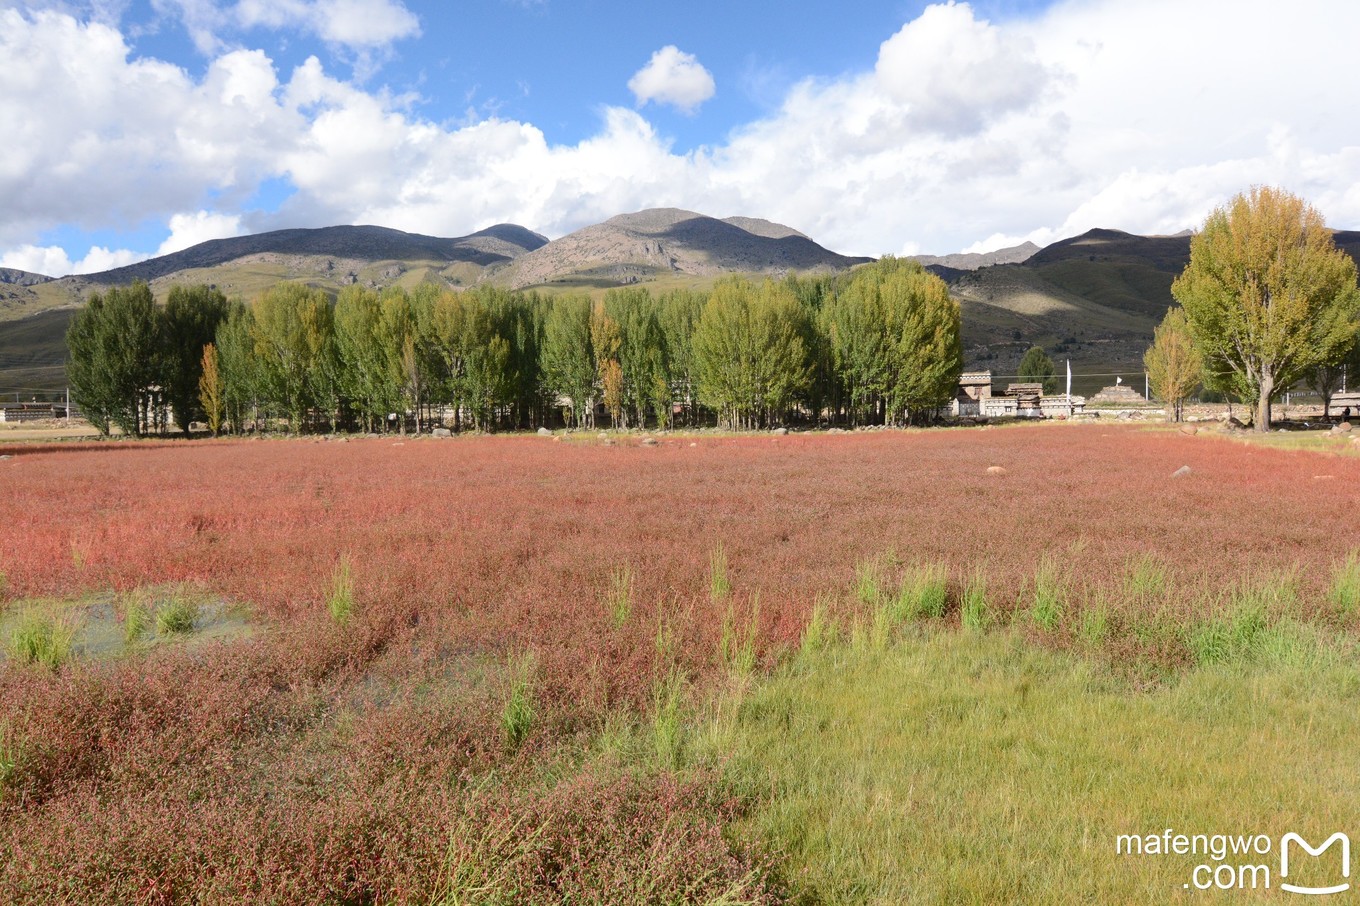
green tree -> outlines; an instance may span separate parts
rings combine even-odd
[[[830,365],[843,403],[853,421],[909,422],[946,404],[954,392],[963,365],[959,310],[943,282],[914,261],[886,256],[879,261],[855,270],[842,290],[824,302],[821,319],[830,355]]]
[[[398,352],[390,347],[393,341],[385,319],[384,302],[376,291],[356,284],[344,288],[337,299],[333,314],[338,389],[357,413],[365,431],[371,431],[386,423],[386,415],[398,408],[401,398],[401,377],[394,363]]]
[[[675,290],[662,295],[658,301],[658,315],[669,367],[670,393],[681,406],[685,417],[692,425],[695,419],[697,406],[695,360],[693,350],[693,336],[706,300],[702,293],[686,290]]]
[[[1058,380],[1054,364],[1051,359],[1041,347],[1036,346],[1029,349],[1022,358],[1018,368],[1018,381],[1022,383],[1041,383],[1043,387],[1043,393],[1048,394],[1056,393],[1058,389]]]
[[[1354,387],[1360,378],[1360,335],[1338,360],[1319,365],[1310,371],[1305,378],[1307,385],[1323,399],[1324,418],[1330,418],[1330,406],[1332,397],[1340,390],[1346,387]]]
[[[1171,407],[1172,419],[1176,423],[1182,420],[1184,402],[1200,383],[1204,367],[1203,357],[1194,345],[1184,310],[1178,306],[1169,309],[1160,325],[1155,329],[1153,343],[1144,354],[1144,362],[1153,396]]]
[[[191,421],[202,421],[206,417],[199,398],[199,384],[202,374],[204,347],[214,341],[217,329],[226,316],[229,307],[225,295],[215,288],[200,284],[192,286],[175,285],[170,288],[163,313],[164,321],[163,342],[165,395],[180,429],[187,437]]]
[[[699,400],[717,411],[721,419],[734,428],[761,427],[782,419],[809,384],[808,354],[802,338],[805,312],[789,286],[768,280],[759,285],[737,277],[722,280],[713,289],[693,336]]]
[[[1259,432],[1270,430],[1272,400],[1319,365],[1338,360],[1355,340],[1360,302],[1355,261],[1337,249],[1320,213],[1295,195],[1271,187],[1255,187],[1212,213],[1192,240],[1190,262],[1172,286],[1172,294],[1184,307],[1192,336],[1211,368],[1231,370],[1255,407],[1254,426]]]
[[[77,313],[68,329],[67,342],[70,357],[67,370],[73,400],[96,428],[106,435],[114,424],[127,434],[140,436],[158,427],[162,410],[163,325],[147,283],[139,281],[127,287],[113,287],[103,294],[93,294],[84,309]]]
[[[882,290],[889,303],[889,311],[894,313],[891,332],[895,343],[895,354],[889,389],[889,408],[894,421],[900,416],[910,423],[947,405],[955,393],[963,366],[960,305],[949,295],[947,284],[915,262],[891,262]]]
[[[595,393],[595,366],[592,353],[590,325],[593,302],[585,296],[563,296],[553,300],[546,315],[542,365],[546,386],[550,393],[571,399],[572,422],[579,427],[591,427]]]
[[[253,314],[249,308],[239,303],[229,304],[227,315],[217,330],[215,343],[218,368],[221,377],[224,418],[233,433],[239,434],[245,430],[247,418],[257,418],[264,383],[260,361],[256,353],[253,326]]]
[[[298,283],[280,283],[268,291],[252,304],[252,335],[266,394],[279,405],[288,418],[291,432],[300,433],[306,424],[309,413],[315,408],[331,408],[335,401],[334,335],[332,309],[324,292]]]
[[[224,418],[225,406],[222,381],[216,345],[211,342],[205,345],[201,361],[199,385],[199,402],[209,429],[215,437],[219,435]]]
[[[618,327],[619,338],[618,359],[621,374],[623,402],[640,428],[649,412],[658,414],[658,427],[663,427],[667,417],[658,413],[668,412],[671,400],[665,341],[658,314],[658,306],[648,291],[642,287],[610,291],[605,296],[604,309],[608,316]]]

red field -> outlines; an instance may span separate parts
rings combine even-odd
[[[796,644],[819,592],[848,615],[857,562],[893,550],[901,562],[943,562],[956,586],[980,570],[997,609],[1020,606],[1042,556],[1050,553],[1082,595],[1118,597],[1131,560],[1146,553],[1166,565],[1176,591],[1159,605],[1182,613],[1209,607],[1236,582],[1294,571],[1302,616],[1324,620],[1332,569],[1360,544],[1360,457],[1274,450],[1214,437],[1101,425],[825,436],[664,438],[657,447],[519,437],[445,440],[261,441],[10,448],[0,466],[0,562],[10,602],[184,584],[250,610],[254,634],[232,640],[159,646],[116,659],[76,659],[56,671],[0,662],[0,901],[131,902],[430,902],[469,872],[505,871],[520,902],[700,900],[737,888],[750,899],[780,898],[771,857],[723,832],[743,806],[700,773],[633,769],[582,753],[611,715],[646,713],[659,678],[674,666],[696,691],[721,680],[720,635],[729,606],[738,622],[754,619],[763,664]],[[512,752],[500,726],[514,663],[528,659],[535,717],[526,743]],[[333,622],[324,602],[342,553],[352,565],[357,608],[347,626]],[[620,626],[605,602],[613,572],[631,569],[634,605]],[[709,556],[721,544],[733,586],[732,604],[710,600]],[[658,627],[675,641],[658,655]]]

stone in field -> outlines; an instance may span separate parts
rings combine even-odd
[[[992,475],[1004,475],[1008,474],[1008,470],[1006,468],[996,465],[992,465],[987,468],[986,473]]]
[[[1178,469],[1172,474],[1171,478],[1182,478],[1190,476],[1192,472],[1191,468],[1186,464]]]

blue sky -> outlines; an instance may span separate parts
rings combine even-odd
[[[1360,5],[1329,0],[1299,0],[1288,9],[1255,0],[1146,0],[1135,5],[1119,0],[831,3],[824,2],[639,4],[602,0],[470,0],[451,4],[402,0],[0,0],[0,117],[19,126],[0,156],[0,265],[53,274],[99,270],[221,236],[285,227],[367,222],[450,237],[509,220],[554,237],[625,211],[663,205],[784,221],[840,252],[867,254],[977,250],[1030,240],[1043,244],[1096,226],[1169,233],[1197,225],[1211,208],[1254,183],[1280,184],[1305,196],[1338,228],[1360,227],[1360,138],[1351,125],[1360,111],[1341,69],[1360,27]]]

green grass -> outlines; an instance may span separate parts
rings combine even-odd
[[[720,542],[710,554],[710,598],[715,604],[726,601],[731,592],[731,585],[728,573],[728,563],[726,553]]]
[[[151,610],[147,605],[140,590],[127,595],[124,603],[123,626],[123,636],[126,643],[131,644],[143,638],[151,629],[153,620]]]
[[[677,768],[681,764],[684,729],[682,718],[682,706],[684,686],[683,678],[677,670],[672,669],[654,684],[651,723],[652,746],[657,766],[665,771]]]
[[[21,615],[11,631],[9,642],[9,649],[13,658],[21,663],[37,665],[52,669],[56,669],[68,660],[71,654],[74,630],[68,622],[35,609]]]
[[[334,623],[340,626],[346,626],[352,618],[355,606],[352,572],[349,558],[347,554],[341,556],[332,578],[331,588],[326,598],[328,611]]]
[[[1144,554],[1136,558],[1131,559],[1128,565],[1125,578],[1125,593],[1131,603],[1142,606],[1146,606],[1164,594],[1168,584],[1168,572],[1166,566],[1158,559],[1150,554]]]
[[[1330,591],[1329,600],[1339,616],[1348,619],[1354,617],[1360,608],[1360,551],[1351,551],[1344,562],[1338,565]]]
[[[803,633],[800,644],[800,653],[805,656],[819,651],[836,642],[838,635],[838,627],[829,614],[828,605],[820,595],[815,602],[809,621]]]
[[[1202,857],[1116,855],[1116,835],[1175,832],[1325,836],[1360,825],[1360,789],[1354,782],[1354,703],[1360,682],[1353,660],[1242,662],[1191,669],[1150,693],[1137,692],[1094,660],[1040,649],[1011,631],[961,633],[927,628],[884,650],[835,646],[804,654],[754,689],[722,728],[734,783],[756,803],[742,833],[784,853],[795,903],[1113,903],[1221,901],[1184,887]],[[1278,868],[1278,855],[1259,860]]]
[[[533,727],[535,713],[532,699],[531,678],[533,667],[530,657],[526,656],[510,665],[510,682],[508,692],[501,716],[501,726],[505,745],[510,751],[518,750],[528,737]]]
[[[740,677],[749,677],[754,671],[757,659],[756,640],[759,630],[759,597],[752,597],[748,612],[744,614],[739,613],[734,603],[729,604],[722,621],[719,643],[719,656],[722,663],[730,673]]]
[[[4,802],[7,788],[18,774],[21,769],[24,755],[23,748],[14,731],[8,722],[0,721],[0,803]]]
[[[155,613],[155,621],[157,632],[162,635],[184,635],[193,632],[199,616],[199,605],[193,598],[182,592],[177,592],[158,607]]]
[[[923,564],[907,568],[895,599],[891,605],[894,617],[899,621],[926,618],[941,618],[944,614],[947,602],[948,586],[948,572],[942,564]]]
[[[1068,589],[1059,569],[1057,561],[1051,556],[1044,556],[1035,577],[1030,607],[1030,616],[1035,625],[1047,632],[1054,632],[1061,622],[1067,605]]]
[[[979,569],[966,583],[963,592],[960,612],[961,624],[965,629],[976,632],[982,632],[990,626],[994,618],[987,597],[985,576]]]
[[[630,567],[624,566],[611,571],[609,588],[606,597],[606,606],[613,627],[616,631],[626,624],[632,612],[633,604],[633,577]]]

